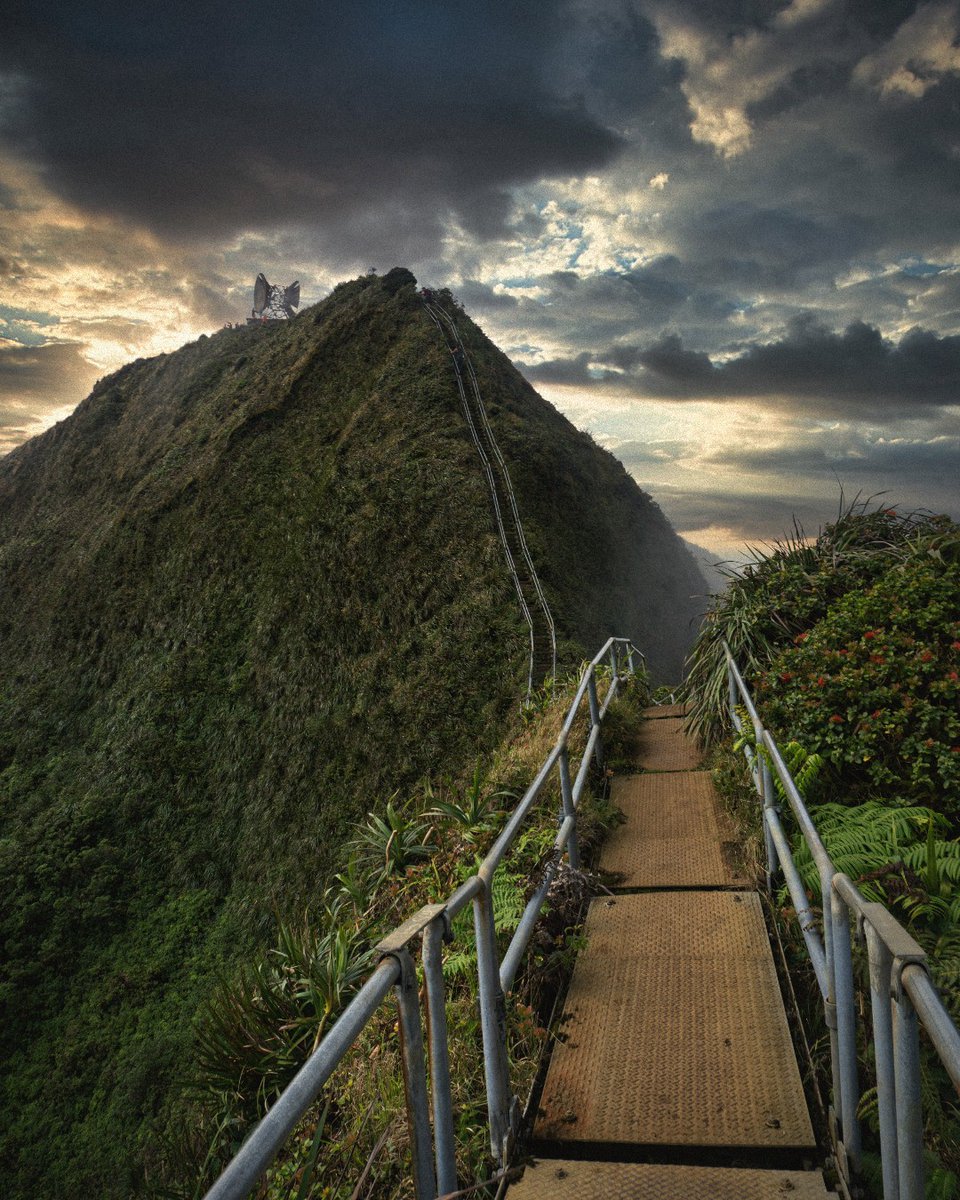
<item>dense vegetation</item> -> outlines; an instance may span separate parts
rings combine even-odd
[[[383,814],[370,813],[351,843],[348,864],[305,919],[279,929],[277,944],[248,970],[213,993],[199,1021],[198,1095],[187,1131],[173,1146],[170,1176],[187,1182],[172,1194],[194,1197],[216,1177],[251,1125],[283,1087],[372,965],[368,947],[422,905],[445,899],[473,873],[501,829],[513,801],[525,791],[555,743],[579,679],[572,675],[545,694],[486,764],[477,763],[467,779],[438,788],[425,783],[411,795],[393,798]],[[368,1197],[412,1197],[413,1190],[395,1005],[383,1005],[281,1153],[262,1191],[269,1200],[298,1196],[342,1200],[361,1194]],[[510,1082],[521,1101],[528,1096],[539,1066],[558,990],[581,940],[577,929],[590,895],[590,876],[561,864],[542,917],[506,1002]],[[490,1156],[472,912],[470,906],[455,919],[444,963],[458,1174],[463,1187],[489,1178],[497,1169]],[[551,856],[561,804],[558,775],[554,772],[495,878],[492,897],[496,930],[502,955]],[[606,797],[603,777],[595,776],[578,809],[578,842],[587,865],[608,828],[622,818]],[[608,756],[616,756],[634,730],[647,695],[643,678],[625,679],[604,725]],[[589,725],[585,704],[568,743],[575,763],[585,748]],[[609,685],[609,672],[602,672],[601,690]]]
[[[446,349],[415,298],[412,276],[348,283],[291,322],[222,331],[174,354],[132,364],[99,384],[72,417],[0,462],[0,895],[0,1030],[4,1195],[129,1196],[150,1187],[168,1158],[163,1135],[182,1125],[196,1014],[241,964],[260,962],[278,927],[291,930],[344,864],[365,813],[429,780],[456,780],[492,751],[517,715],[525,672],[525,634],[493,529],[485,486],[461,418]],[[695,568],[660,513],[617,464],[536,395],[464,315],[457,313],[513,474],[529,541],[563,637],[567,665],[612,631],[634,636],[660,676],[676,676],[700,586]]]
[[[794,766],[813,819],[837,867],[851,876],[867,897],[887,905],[930,955],[932,975],[956,1021],[960,1019],[960,527],[943,517],[854,505],[809,543],[800,532],[756,556],[709,612],[694,651],[689,681],[696,725],[706,741],[718,741],[727,730],[722,642],[726,638],[756,698],[760,715]],[[960,1195],[960,1109],[944,1071],[925,1046],[925,1111],[930,1159],[928,1196],[944,1199]],[[794,853],[812,896],[819,896],[819,876],[797,830],[793,831]],[[877,1101],[869,1080],[870,1046],[865,1043],[861,1060],[867,1067],[861,1113],[875,1130]],[[878,1186],[877,1159],[867,1150],[867,1176]],[[820,1016],[811,987],[810,1017],[815,1024]],[[804,958],[803,943],[794,930],[795,953]],[[861,987],[866,987],[865,964],[860,961]]]

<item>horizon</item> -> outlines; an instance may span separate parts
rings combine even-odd
[[[960,12],[955,1],[736,0],[707,9],[691,0],[585,0],[510,6],[451,4],[439,15],[410,0],[388,12],[362,1],[331,23],[319,12],[220,10],[203,15],[182,4],[145,16],[101,1],[57,14],[23,14],[0,50],[0,269],[8,287],[0,312],[0,447],[8,450],[68,414],[98,378],[132,359],[166,351],[248,315],[257,272],[283,285],[300,278],[305,307],[322,299],[340,279],[406,264],[424,286],[447,286],[546,399],[618,457],[686,539],[725,559],[788,533],[795,517],[809,534],[835,517],[844,496],[882,497],[885,505],[960,515],[957,467],[960,444],[960,145],[955,114],[960,97]],[[259,79],[290,81],[276,96]]]

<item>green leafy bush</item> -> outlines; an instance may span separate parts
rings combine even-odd
[[[797,634],[796,645],[777,655],[756,681],[756,696],[768,723],[778,735],[791,736],[824,756],[833,765],[835,797],[849,803],[877,794],[903,804],[924,804],[954,818],[960,816],[960,565],[922,553],[896,565],[865,590],[848,593],[808,632]]]
[[[812,540],[796,525],[793,535],[762,549],[753,550],[751,562],[731,574],[731,583],[705,618],[690,656],[685,692],[691,708],[691,726],[705,742],[715,741],[729,729],[725,711],[726,665],[722,643],[726,641],[746,679],[761,677],[778,654],[818,624],[841,598],[869,587],[893,566],[956,537],[956,528],[945,517],[900,513],[888,508],[869,509],[857,500]]]

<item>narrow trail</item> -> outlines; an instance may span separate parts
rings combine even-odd
[[[508,1191],[511,1200],[608,1200],[821,1200],[829,1195],[821,1172],[815,1168],[817,1150],[758,895],[737,872],[731,829],[693,740],[684,732],[682,707],[649,709],[640,731],[632,773],[615,777],[612,796],[627,817],[605,846],[600,866],[620,878],[614,894],[593,900],[586,924],[586,947],[579,954],[565,1005],[563,1033],[553,1049],[532,1141],[538,1159]]]
[[[527,543],[508,469],[489,420],[476,373],[454,320],[437,302],[423,298],[424,307],[443,337],[452,358],[462,409],[471,437],[478,452],[491,496],[495,523],[524,618],[529,630],[530,653],[528,676],[528,694],[556,672],[556,637],[554,621]]]

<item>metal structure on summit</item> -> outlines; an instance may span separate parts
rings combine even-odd
[[[255,282],[253,310],[247,324],[259,324],[268,321],[291,319],[300,303],[300,282],[296,281],[286,287],[270,284],[263,273],[259,273]]]
[[[534,688],[556,674],[556,635],[554,621],[527,543],[508,469],[489,420],[476,373],[454,320],[437,301],[432,290],[424,288],[420,294],[426,310],[443,337],[451,354],[463,411],[471,437],[479,454],[490,492],[496,526],[529,633],[530,649],[528,680],[528,698]]]

